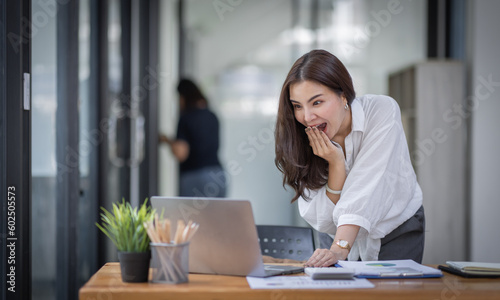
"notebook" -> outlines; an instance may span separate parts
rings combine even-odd
[[[440,265],[439,269],[458,275],[465,277],[500,277],[500,263],[470,262],[472,261],[447,261],[446,266]]]
[[[158,213],[171,220],[172,224],[176,224],[177,220],[181,219],[187,222],[191,220],[201,225],[192,239],[189,248],[189,272],[198,273],[243,276],[264,277],[302,272],[304,267],[268,265],[264,265],[251,205],[248,200],[217,198],[164,197],[155,196],[151,198],[152,207],[156,209]]]

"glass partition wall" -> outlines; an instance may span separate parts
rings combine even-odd
[[[103,235],[99,233],[95,224],[99,219],[100,205],[110,209],[112,203],[125,199],[136,206],[152,195],[156,194],[156,171],[157,125],[156,92],[159,82],[156,59],[157,1],[106,0],[83,0],[77,1],[31,0],[34,29],[32,37],[32,96],[32,146],[32,181],[33,185],[32,214],[32,299],[77,299],[79,289],[104,262],[117,261],[116,247]]]
[[[56,1],[32,1],[32,15],[45,14],[46,19],[45,26],[38,28],[37,34],[32,37],[32,166],[32,284],[32,299],[54,299],[56,291],[56,214],[56,187],[57,183],[56,142],[56,111],[57,107],[56,66],[57,47],[56,42],[56,18],[48,16],[43,9],[43,2],[55,11]]]
[[[94,93],[90,90],[91,58],[90,38],[91,28],[90,12],[91,8],[90,0],[83,0],[61,4],[54,0],[32,0],[32,9],[33,25],[36,30],[32,36],[32,177],[33,191],[32,196],[32,276],[32,299],[59,299],[77,296],[77,289],[97,270],[97,233],[95,227],[97,205],[95,177],[96,151],[97,147],[92,125],[96,111]]]

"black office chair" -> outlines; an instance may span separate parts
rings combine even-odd
[[[322,232],[318,232],[319,248],[330,249],[333,243],[333,239],[329,234]]]
[[[291,226],[263,225],[257,225],[258,234],[262,255],[267,255],[275,258],[290,259],[301,261],[306,260],[312,255],[315,249],[313,231],[311,228]]]

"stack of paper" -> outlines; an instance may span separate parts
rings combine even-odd
[[[500,276],[500,263],[487,263],[481,262],[459,261],[447,261],[446,264],[451,268],[455,270],[466,274],[475,275]]]
[[[422,265],[412,260],[387,260],[385,261],[339,261],[338,265],[345,268],[353,269],[356,277],[361,278],[425,278],[442,277],[442,273],[440,270]]]

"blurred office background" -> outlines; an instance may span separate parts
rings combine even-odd
[[[210,105],[221,121],[221,147],[219,155],[229,177],[229,197],[251,200],[257,224],[306,225],[297,213],[296,204],[290,204],[291,191],[283,188],[281,175],[274,164],[274,125],[280,88],[289,69],[296,59],[311,49],[323,48],[337,55],[351,72],[357,93],[390,94],[400,103],[414,162],[424,193],[424,202],[427,218],[427,234],[424,263],[436,264],[451,260],[500,261],[499,203],[495,187],[500,179],[500,161],[497,155],[500,144],[500,119],[495,115],[500,109],[500,43],[498,34],[500,2],[493,0],[272,0],[83,0],[77,1],[23,0],[31,5],[32,159],[31,239],[32,299],[71,299],[93,273],[107,261],[116,261],[116,250],[96,231],[99,209],[124,198],[136,205],[154,195],[173,196],[177,194],[177,164],[167,147],[157,143],[158,133],[175,136],[178,114],[177,81],[183,75],[198,82],[209,98]]]

